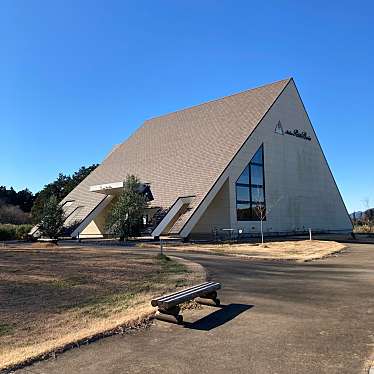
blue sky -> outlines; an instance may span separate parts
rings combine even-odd
[[[127,138],[145,119],[290,76],[294,77],[349,211],[363,209],[362,199],[368,197],[374,207],[374,163],[373,140],[374,34],[372,22],[374,7],[372,1],[270,1],[266,2],[205,0],[173,1],[55,1],[2,0],[0,7],[0,184],[20,189],[26,187],[35,192],[62,172],[71,173],[81,166],[100,162],[112,147]]]

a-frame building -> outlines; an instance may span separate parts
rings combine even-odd
[[[123,185],[123,181],[129,173],[136,175],[144,184],[149,185],[153,198],[145,215],[150,234],[154,236],[166,235],[182,237],[208,238],[229,230],[247,235],[255,235],[259,230],[261,219],[265,234],[272,235],[301,233],[310,229],[320,232],[351,232],[352,224],[339,191],[293,80],[286,79],[146,121],[130,138],[120,145],[115,147],[98,168],[94,171],[62,201],[68,217],[64,225],[71,228],[70,236],[92,237],[105,235],[105,222],[108,211]]]

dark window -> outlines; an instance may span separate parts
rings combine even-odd
[[[262,165],[263,163],[263,152],[259,149],[253,157],[251,161],[251,165],[252,164],[256,163]],[[260,149],[262,147],[261,145]]]
[[[262,186],[263,184],[263,165],[251,164],[250,171],[251,169],[251,184],[254,185]]]
[[[251,216],[251,210],[250,203],[237,203],[237,214],[238,220],[250,220]]]
[[[254,203],[252,204],[252,208],[251,210],[253,219],[251,220],[258,220],[265,219],[266,213],[265,203]]]
[[[266,208],[265,201],[264,164],[264,158],[263,145],[262,145],[257,151],[236,182],[236,194],[237,216],[238,221],[255,221],[265,217]]]
[[[262,186],[260,187],[253,187],[253,185],[251,189],[252,197],[252,202],[259,202],[263,203],[264,201],[264,190]]]
[[[250,201],[250,191],[248,187],[246,186],[238,185],[236,187],[236,191],[237,195],[236,197],[237,201],[241,201],[248,202]]]
[[[249,166],[248,164],[238,179],[237,182],[237,183],[241,184],[240,183],[248,185],[249,183]]]

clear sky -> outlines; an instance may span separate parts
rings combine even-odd
[[[362,199],[368,197],[374,207],[374,139],[373,135],[374,79],[374,6],[372,1],[221,1],[215,0],[161,1],[2,0],[0,6],[0,184],[19,189],[27,187],[35,193],[45,184],[55,179],[59,172],[71,173],[81,166],[100,162],[113,146],[127,138],[145,119],[287,77],[294,77],[349,211],[363,209]]]

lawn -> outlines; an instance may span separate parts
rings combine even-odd
[[[80,248],[76,247],[39,249],[16,246],[0,248],[0,369],[56,349],[65,345],[115,328],[150,314],[153,309],[150,305],[150,297],[189,285],[196,280],[195,274],[180,262],[151,255],[130,254],[121,249],[93,248]]]
[[[267,242],[263,245],[256,243],[227,243],[205,244],[196,243],[184,244],[174,244],[176,243],[165,244],[166,249],[181,251],[193,251],[208,252],[226,255],[230,255],[247,257],[255,259],[276,260],[308,261],[325,257],[334,253],[340,252],[346,247],[339,243],[333,241],[311,240],[296,240],[294,241],[281,241]],[[151,245],[144,244],[145,247]]]

